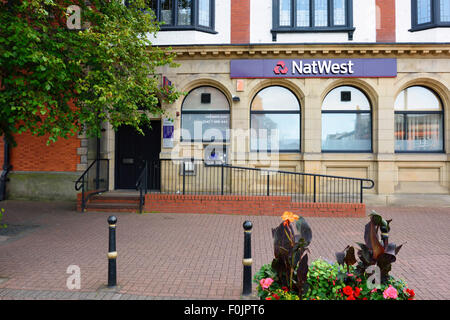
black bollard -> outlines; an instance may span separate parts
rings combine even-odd
[[[116,260],[117,256],[116,245],[116,236],[115,232],[117,219],[115,216],[111,216],[107,219],[109,226],[109,248],[107,258],[108,256],[108,287],[116,287],[117,283],[117,277]]]
[[[251,235],[252,223],[249,221],[245,221],[243,225],[244,231],[244,247],[243,270],[243,295],[250,295],[252,291],[252,269],[251,246]]]

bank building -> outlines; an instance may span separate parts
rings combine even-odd
[[[163,206],[151,207],[152,202],[161,201],[168,212],[178,211],[176,198],[185,201],[180,210],[196,212],[222,212],[220,207],[237,213],[255,206],[261,208],[270,202],[277,211],[290,208],[294,211],[302,204],[359,204],[384,205],[430,198],[445,201],[449,195],[450,157],[449,144],[450,70],[450,0],[153,0],[152,6],[158,20],[165,23],[152,41],[154,45],[173,48],[178,68],[163,67],[158,70],[162,85],[171,84],[186,94],[170,105],[161,103],[166,115],[154,119],[144,137],[125,126],[115,131],[106,123],[101,139],[89,139],[80,135],[45,148],[45,140],[25,134],[16,137],[18,146],[10,149],[6,160],[12,165],[6,184],[6,198],[11,199],[78,199],[80,205],[89,208],[88,193],[121,194],[144,193],[146,211],[161,211]],[[209,203],[200,208],[194,202],[200,198]],[[0,160],[5,163],[5,154],[1,154]]]

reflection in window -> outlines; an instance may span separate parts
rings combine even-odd
[[[443,22],[450,22],[450,0],[440,0],[440,21]]]
[[[251,105],[251,140],[250,142],[252,151],[267,151],[276,152],[281,151],[296,152],[300,152],[300,105],[295,95],[289,90],[280,86],[271,86],[260,91],[254,98]]]
[[[395,152],[439,152],[443,151],[443,116],[442,107],[439,98],[430,90],[424,87],[418,86],[412,86],[402,91],[397,98],[395,104]]]
[[[190,25],[191,23],[191,9],[192,5],[191,0],[178,0],[178,25]]]
[[[310,25],[310,1],[308,0],[297,0],[297,26],[300,27],[309,27]]]
[[[431,22],[431,0],[417,0],[417,23],[420,24]]]
[[[334,25],[344,25],[346,24],[345,13],[345,0],[334,0],[333,4],[333,8],[334,12],[333,13]]]
[[[229,103],[225,95],[219,90],[212,87],[205,86],[194,89],[190,92],[183,101],[182,110],[181,126],[182,130],[181,135],[181,141],[225,141],[229,139],[230,116]]]
[[[350,86],[341,86],[330,91],[325,98],[322,107],[322,151],[329,152],[341,152],[345,151],[362,152],[371,152],[372,146],[372,133],[370,102],[362,91]]]
[[[172,20],[172,11],[173,5],[172,0],[161,0],[161,16],[160,20],[166,24],[170,25],[173,23]]]
[[[370,151],[371,139],[371,117],[370,113],[358,113],[354,114],[338,113],[326,113],[322,115],[322,150],[327,151]]]
[[[291,18],[290,20],[291,12],[290,8],[291,10],[290,4],[291,0],[280,0],[280,9],[279,22],[280,26],[290,26],[291,24]]]
[[[253,132],[251,144],[252,150],[291,151],[300,151],[300,143],[299,139],[300,135],[300,129],[299,125],[300,121],[300,114],[281,114],[269,113],[265,114],[253,113],[251,116],[251,124]]]
[[[199,25],[209,27],[210,25],[210,0],[199,0]]]
[[[315,0],[314,17],[314,26],[319,27],[327,26],[328,24],[328,1],[326,0]]]

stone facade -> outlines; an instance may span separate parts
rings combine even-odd
[[[448,109],[450,104],[449,86],[450,82],[450,46],[441,44],[417,45],[385,44],[381,45],[328,45],[244,46],[175,47],[180,68],[160,70],[162,74],[168,77],[179,90],[187,92],[199,86],[208,85],[220,89],[229,100],[231,118],[230,125],[231,129],[248,130],[250,125],[250,103],[257,92],[266,86],[279,85],[288,88],[297,96],[301,106],[301,153],[282,153],[278,155],[280,170],[366,178],[375,180],[375,188],[368,192],[374,195],[368,198],[376,201],[383,199],[386,195],[420,193],[449,194],[449,153],[447,149],[444,153],[395,153],[394,148],[394,103],[397,96],[403,89],[415,85],[425,86],[433,90],[441,99],[444,111],[444,147],[450,144],[450,121]],[[304,59],[311,58],[323,59],[344,58],[396,58],[398,67],[396,78],[348,78],[334,79],[330,78],[302,79],[230,79],[230,59],[292,59],[300,58]],[[372,153],[321,153],[322,103],[326,94],[334,88],[342,85],[350,85],[356,87],[365,93],[370,100],[372,116]],[[179,99],[175,104],[164,106],[167,115],[175,119],[175,141],[181,147],[177,155],[182,156],[186,149],[196,150],[195,156],[202,156],[205,145],[200,143],[179,142],[180,116],[183,99]],[[230,151],[231,164],[237,164],[258,167],[258,162],[251,162],[252,154],[249,149],[249,141],[239,143],[240,149],[236,151],[238,142],[231,139],[227,144]],[[174,150],[162,148],[161,158],[167,158],[174,155]],[[242,90],[237,91],[237,80],[244,84]],[[232,101],[235,96],[240,97],[238,102]]]

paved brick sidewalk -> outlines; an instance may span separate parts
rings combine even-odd
[[[254,272],[263,264],[271,261],[273,253],[271,231],[281,220],[277,217],[260,217],[196,214],[149,214],[117,213],[118,282],[120,287],[118,292],[98,291],[107,281],[108,213],[77,213],[72,203],[7,201],[0,204],[6,209],[5,223],[15,226],[34,226],[10,237],[0,236],[0,299],[239,299],[242,286],[243,222],[248,219],[254,223],[252,236]],[[405,279],[416,292],[418,299],[450,299],[450,280],[447,275],[450,262],[450,208],[428,208],[380,207],[375,209],[386,218],[392,218],[391,241],[398,243],[406,242],[393,266],[393,274]],[[306,218],[313,229],[313,240],[311,246],[312,259],[322,257],[334,262],[334,253],[357,241],[362,241],[366,218]],[[69,276],[66,272],[69,265],[78,265],[81,269],[81,290],[69,291],[65,285]]]

